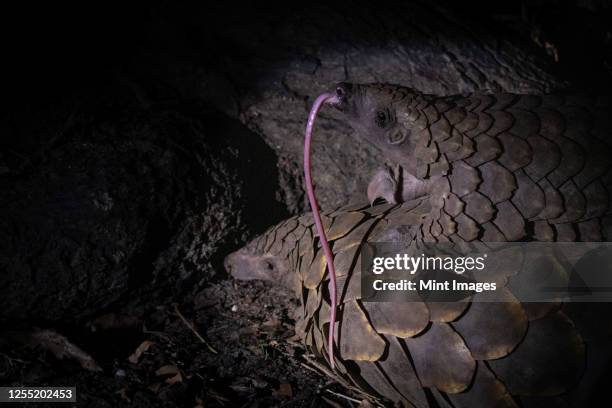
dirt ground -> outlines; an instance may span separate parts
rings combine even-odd
[[[68,360],[59,361],[41,349],[19,348],[0,354],[0,381],[3,385],[18,384],[42,384],[77,387],[78,406],[101,407],[285,407],[356,406],[351,400],[360,398],[321,375],[300,344],[294,339],[292,311],[297,302],[287,290],[259,282],[238,282],[227,279],[216,282],[197,295],[193,303],[181,305],[160,305],[154,313],[142,320],[124,315],[106,315],[91,324],[88,331],[73,331],[64,327],[62,332],[94,358],[101,368],[101,372],[84,371],[78,364]],[[176,313],[177,309],[186,322]]]

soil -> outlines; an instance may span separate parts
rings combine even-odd
[[[89,330],[75,327],[61,327],[63,333],[93,356],[104,371],[89,373],[73,362],[56,360],[40,349],[18,348],[0,354],[0,381],[3,385],[26,384],[65,386],[77,386],[78,406],[105,407],[235,407],[313,407],[331,405],[349,406],[346,399],[333,393],[359,398],[320,374],[309,360],[299,342],[292,340],[294,321],[291,316],[296,300],[285,289],[258,282],[241,282],[221,280],[210,285],[196,296],[192,303],[176,305],[180,312],[198,333],[194,333],[176,313],[174,305],[159,305],[153,313],[142,320],[124,315],[106,315],[96,320],[99,326],[109,321],[131,321],[135,327],[90,330],[97,325],[90,321]],[[151,344],[135,364],[127,360],[141,344],[150,340]],[[167,375],[156,374],[161,367],[173,367]],[[179,371],[180,379],[173,378]],[[206,343],[198,339],[199,333]]]

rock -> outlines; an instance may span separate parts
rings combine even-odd
[[[460,15],[441,6],[409,1],[385,5],[342,2],[326,5],[309,4],[300,8],[279,6],[273,12],[259,6],[247,12],[224,14],[224,18],[206,25],[198,24],[210,10],[193,11],[194,28],[199,34],[198,45],[215,57],[215,65],[199,70],[180,69],[172,86],[195,98],[200,98],[240,120],[263,137],[278,155],[287,206],[293,214],[309,209],[304,194],[301,166],[303,139],[308,111],[315,97],[343,80],[356,83],[383,82],[412,87],[423,92],[444,95],[481,91],[490,92],[541,93],[563,88],[566,84],[555,77],[552,64],[536,46],[509,36],[491,21],[473,15]],[[352,137],[352,128],[333,110],[324,107],[317,123],[313,144],[313,175],[320,204],[325,210],[365,198],[368,181],[384,160],[378,150]],[[231,44],[231,48],[220,48],[218,44]]]
[[[265,145],[238,123],[218,115],[194,118],[174,110],[130,112],[112,119],[83,123],[70,129],[36,161],[1,178],[0,219],[0,318],[79,321],[117,304],[138,303],[141,298],[151,307],[151,295],[160,302],[172,295],[186,296],[211,277],[226,251],[242,243],[246,234],[258,225],[267,225],[277,212],[275,202],[276,171],[274,156]],[[253,154],[262,161],[250,160]],[[273,180],[263,184],[262,179]]]

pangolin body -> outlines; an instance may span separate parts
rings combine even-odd
[[[323,222],[334,253],[339,295],[335,362],[337,374],[366,392],[403,406],[480,407],[579,406],[590,393],[610,354],[611,326],[607,304],[520,303],[510,289],[502,289],[503,303],[447,302],[370,303],[361,300],[361,243],[400,240],[416,242],[492,242],[526,240],[553,241],[601,241],[610,240],[612,175],[610,168],[610,121],[604,99],[506,95],[435,98],[396,86],[340,84],[338,88],[339,108],[347,113],[358,134],[381,148],[391,163],[400,164],[404,173],[385,184],[406,202],[373,206],[354,205],[323,214]],[[226,266],[235,278],[272,280],[293,287],[302,304],[296,329],[311,352],[326,362],[330,301],[324,257],[309,213],[278,224],[226,259]],[[508,277],[494,277],[504,287]]]
[[[357,134],[380,148],[390,163],[401,165],[404,171],[403,180],[397,180],[399,193],[405,200],[424,193],[431,195],[434,212],[425,231],[437,240],[446,240],[453,236],[469,241],[478,238],[488,241],[538,240],[543,241],[606,241],[612,222],[610,214],[612,191],[612,106],[607,98],[597,97],[513,95],[474,95],[467,97],[434,97],[396,86],[340,84],[337,89],[342,101],[338,106],[348,117]]]

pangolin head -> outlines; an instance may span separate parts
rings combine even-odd
[[[252,240],[244,247],[228,255],[224,260],[224,266],[227,272],[234,278],[240,280],[263,280],[287,286],[291,286],[293,273],[289,273],[289,267],[287,257],[273,255],[261,249],[260,240],[266,240],[265,234]]]
[[[414,120],[415,112],[411,105],[418,93],[412,89],[395,85],[379,84],[361,84],[341,83],[335,86],[335,93],[339,101],[333,105],[347,115],[350,124],[356,132],[357,136],[366,140],[380,149],[397,163],[406,165],[405,160],[412,155],[414,148],[411,138],[413,130],[411,124]]]

